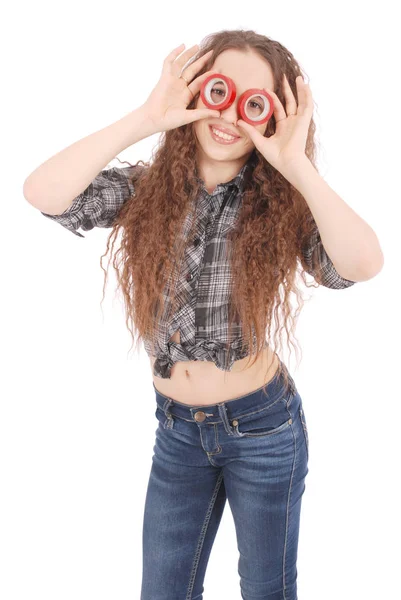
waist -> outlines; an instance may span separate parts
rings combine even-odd
[[[217,367],[213,361],[177,361],[171,368],[171,378],[163,378],[153,375],[153,382],[155,389],[165,396],[182,403],[204,405],[210,405],[239,397],[249,393],[263,386],[273,378],[277,371],[280,360],[268,345],[254,363],[249,364],[254,360],[254,356],[247,356],[234,362],[230,371],[224,371]],[[150,358],[152,370],[156,358],[151,356]]]

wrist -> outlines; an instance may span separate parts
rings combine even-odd
[[[129,113],[123,118],[124,124],[124,128],[126,128],[127,133],[130,137],[130,145],[157,133],[158,133],[157,128],[147,112],[145,105],[142,105]]]
[[[306,155],[305,156],[293,161],[287,165],[281,171],[282,175],[300,192],[304,182],[317,175],[319,175],[314,166],[311,162]]]

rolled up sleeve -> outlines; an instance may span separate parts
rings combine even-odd
[[[79,237],[84,237],[77,229],[87,231],[96,227],[107,228],[112,226],[124,202],[134,194],[135,190],[134,185],[131,179],[138,171],[145,168],[141,165],[135,165],[122,168],[116,167],[102,170],[83,192],[76,197],[68,208],[62,213],[58,215],[52,215],[41,211],[42,215],[58,223]]]
[[[317,283],[329,288],[336,289],[342,289],[347,288],[355,284],[356,282],[344,278],[338,273],[332,261],[324,248],[317,225],[314,231],[310,237],[307,245],[302,248],[302,257],[301,261],[306,272],[314,277]]]

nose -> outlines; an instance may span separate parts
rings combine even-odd
[[[220,112],[220,118],[222,119],[229,124],[234,124],[236,127],[237,123],[238,118],[239,120],[238,107],[237,109],[238,103],[236,99],[230,106]]]

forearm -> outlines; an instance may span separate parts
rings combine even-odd
[[[156,132],[146,114],[145,109],[141,106],[114,123],[81,139],[54,155],[32,172],[24,182],[23,193],[26,200],[41,211],[51,214],[61,214],[72,202],[75,197],[84,191],[106,165],[122,151],[128,147]]]
[[[355,281],[362,281],[375,276],[382,268],[384,259],[377,236],[371,227],[332,189],[316,170],[307,158],[294,167],[286,177],[302,195],[306,200],[316,222],[324,248],[331,259],[337,271],[343,277]]]

